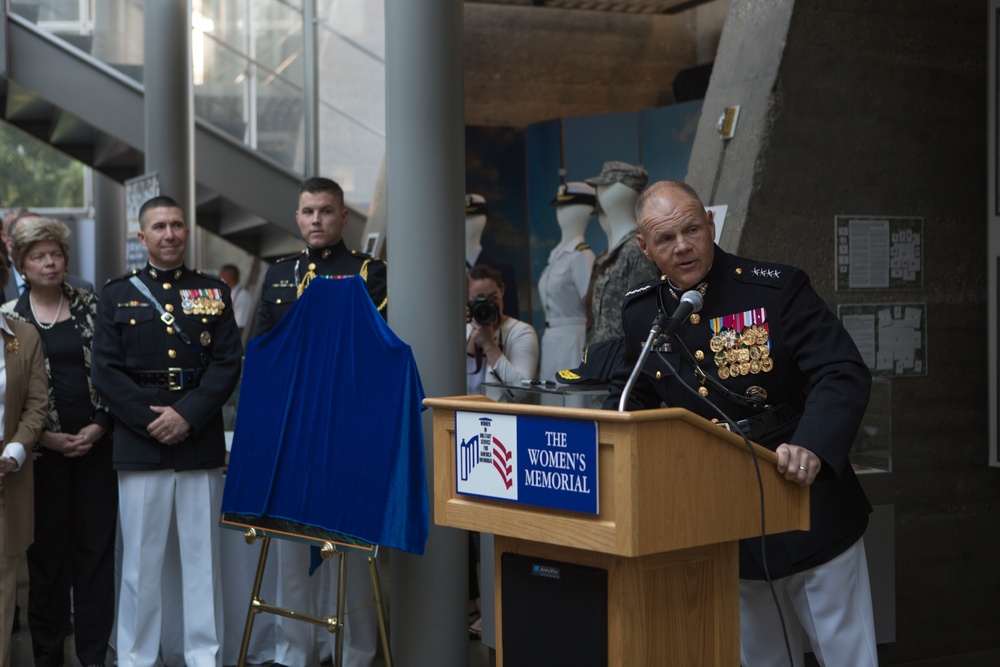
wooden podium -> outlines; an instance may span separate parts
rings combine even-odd
[[[739,663],[738,539],[760,535],[760,491],[751,456],[742,437],[680,408],[620,413],[610,411],[498,403],[478,395],[424,400],[434,411],[434,521],[439,525],[495,534],[496,575],[497,665],[503,665],[503,640],[501,555],[509,552],[607,570],[608,665],[620,667],[679,665],[719,665],[731,667]],[[455,411],[468,411],[590,421],[598,424],[599,515],[581,514],[459,494],[456,490]],[[768,533],[809,529],[809,490],[787,481],[775,470],[776,454],[754,444],[760,464]]]

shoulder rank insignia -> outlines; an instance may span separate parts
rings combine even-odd
[[[776,279],[780,278],[780,270],[772,269],[766,269],[758,267],[754,267],[752,271],[753,275],[757,277],[766,278],[771,278]]]
[[[628,292],[623,296],[627,298],[634,295],[642,293],[652,288],[655,285],[649,284],[640,287],[632,290]]]

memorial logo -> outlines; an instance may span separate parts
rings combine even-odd
[[[514,500],[518,498],[517,469],[517,417],[510,415],[478,415],[474,413],[456,413],[456,458],[457,490],[462,493]]]

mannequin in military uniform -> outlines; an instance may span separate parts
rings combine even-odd
[[[487,265],[499,271],[506,287],[503,302],[504,313],[509,317],[519,319],[519,303],[517,287],[516,273],[512,265],[483,251],[482,238],[487,222],[487,207],[485,199],[480,194],[466,194],[466,216],[465,220],[466,238],[466,271],[479,264]]]
[[[155,197],[141,206],[139,240],[148,250],[149,262],[145,268],[108,282],[100,293],[91,367],[93,383],[114,416],[113,462],[119,476],[119,514],[123,547],[122,580],[118,611],[117,660],[122,667],[154,665],[159,652],[162,611],[161,577],[170,521],[175,516],[180,549],[185,661],[188,666],[215,667],[222,665],[218,516],[221,499],[225,445],[221,408],[238,383],[243,349],[232,310],[229,288],[221,280],[187,268],[182,262],[189,231],[179,204],[168,197]]]
[[[716,226],[694,190],[679,181],[660,181],[639,198],[640,248],[664,272],[662,277],[630,291],[622,305],[626,347],[605,408],[615,408],[658,311],[671,316],[683,291],[696,289],[705,299],[701,312],[692,314],[673,338],[655,343],[625,408],[632,410],[666,406],[686,408],[706,418],[721,417],[698,394],[731,418],[750,439],[777,452],[777,471],[790,481],[810,489],[810,529],[766,537],[766,570],[759,537],[740,542],[741,662],[744,666],[787,664],[785,644],[765,573],[772,578],[786,624],[795,665],[801,665],[807,644],[827,667],[863,667],[877,665],[869,581],[863,539],[871,508],[847,457],[869,399],[870,374],[848,333],[811,286],[807,274],[793,267],[763,263],[728,254],[713,243]]]
[[[374,304],[384,318],[387,314],[386,263],[376,257],[347,248],[342,236],[350,214],[344,203],[343,190],[334,180],[314,176],[300,183],[296,220],[307,247],[297,254],[280,261],[268,269],[263,283],[254,335],[261,336],[271,330],[288,311],[314,278],[360,275]],[[373,662],[377,644],[377,621],[374,604],[366,604],[371,598],[371,587],[366,559],[354,554],[347,559],[347,608],[355,610],[346,618],[343,659],[345,667],[365,667]],[[306,544],[279,539],[276,544],[277,578],[276,605],[305,612],[316,607],[316,594],[310,574],[310,551]],[[275,664],[291,667],[309,667],[319,663],[319,648],[315,640],[315,627],[301,621],[277,616],[275,620]]]
[[[540,380],[554,381],[557,370],[577,367],[582,357],[586,334],[586,296],[594,260],[594,253],[584,241],[584,233],[593,214],[596,198],[594,188],[584,183],[572,182],[560,186],[556,197],[551,203],[556,209],[556,216],[561,232],[560,241],[552,251],[538,282],[539,295],[545,315],[546,323],[541,342]]]
[[[589,291],[590,322],[586,340],[587,344],[616,338],[622,335],[620,308],[624,294],[634,286],[651,280],[660,273],[654,264],[642,254],[636,238],[637,226],[634,212],[636,200],[648,180],[648,174],[643,168],[622,162],[610,161],[605,163],[600,174],[585,181],[597,189],[597,198],[607,217],[609,227],[607,252],[595,261]]]

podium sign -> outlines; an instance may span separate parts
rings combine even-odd
[[[456,489],[457,493],[501,500],[544,508],[598,515],[598,431],[596,422],[547,417],[460,411],[455,413],[455,459]]]

